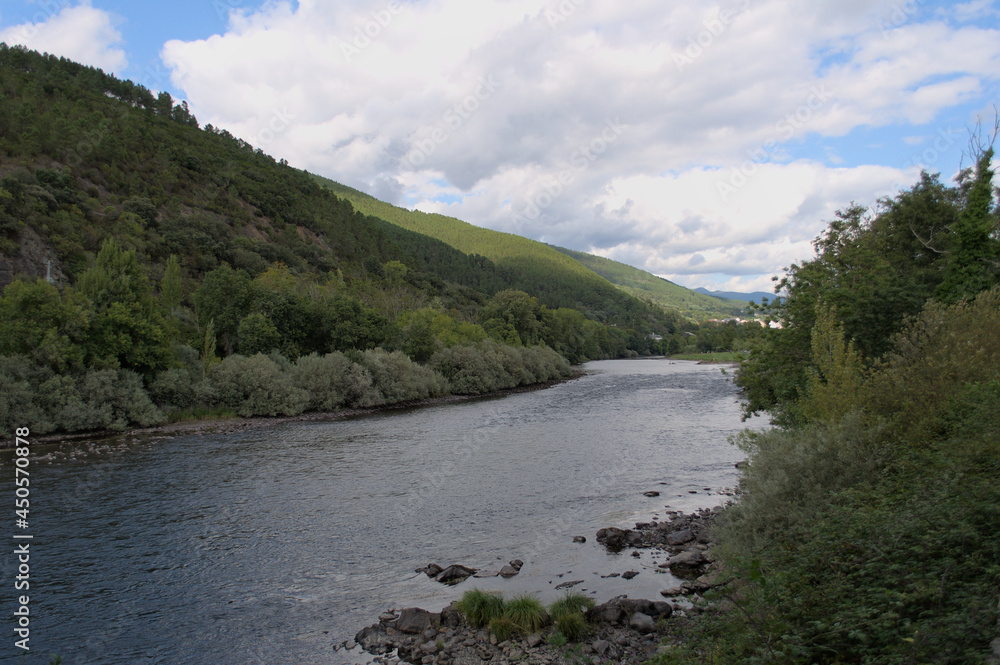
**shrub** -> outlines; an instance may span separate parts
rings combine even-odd
[[[228,357],[212,368],[210,380],[218,391],[220,404],[234,410],[243,417],[262,416],[295,415],[302,412],[309,400],[309,393],[295,386],[290,376],[282,372],[277,363],[263,354],[247,357],[236,354]]]
[[[377,398],[371,397],[375,392],[371,375],[365,368],[353,362],[340,352],[335,352],[320,356],[316,353],[300,357],[296,362],[291,372],[295,385],[309,393],[308,410],[330,411],[364,402],[377,402]]]
[[[422,366],[414,362],[402,351],[387,352],[379,347],[362,353],[359,358],[359,362],[371,375],[374,386],[380,395],[379,403],[390,404],[437,396],[447,392],[447,380],[438,372],[428,367]]]
[[[117,431],[122,431],[130,425],[148,426],[161,423],[165,420],[163,413],[158,410],[144,390],[142,378],[132,370],[91,370],[84,375],[80,383],[80,391],[94,416],[93,422],[99,427]]]
[[[0,356],[0,431],[6,437],[12,436],[16,428],[28,426],[34,432],[41,434],[53,431],[56,427],[36,401],[36,387],[41,378],[47,377],[50,373],[35,365],[23,355],[13,356]]]

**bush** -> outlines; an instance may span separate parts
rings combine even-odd
[[[518,633],[518,628],[511,618],[505,616],[500,616],[489,621],[489,629],[496,638],[498,642],[505,642]]]
[[[145,427],[164,422],[165,417],[156,407],[143,389],[142,377],[130,370],[91,370],[84,375],[80,384],[80,390],[99,427],[117,431],[123,431],[133,424]]]
[[[52,374],[41,367],[36,366],[23,355],[13,356],[0,356],[0,431],[6,437],[12,437],[16,428],[28,426],[32,432],[42,434],[53,431],[56,427],[36,401],[36,387],[40,381]]]
[[[295,415],[301,413],[308,403],[310,397],[308,392],[295,386],[291,376],[282,372],[278,364],[267,356],[259,353],[249,358],[237,354],[228,357],[213,367],[209,378],[218,391],[220,404],[234,410],[243,417],[262,416]]]
[[[577,613],[570,613],[562,616],[555,621],[556,628],[568,641],[579,641],[589,633],[590,627],[584,615]]]
[[[372,396],[375,392],[371,375],[365,368],[353,362],[341,352],[334,352],[321,356],[315,353],[298,358],[291,372],[295,385],[309,393],[308,410],[331,411],[364,402],[373,402],[378,400]]]
[[[430,368],[422,366],[414,362],[404,353],[400,351],[387,352],[380,348],[362,352],[359,360],[362,365],[371,375],[374,386],[380,395],[379,404],[392,404],[442,395],[447,392],[447,381],[444,376]]]

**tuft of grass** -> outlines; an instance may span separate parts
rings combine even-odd
[[[555,621],[558,630],[567,640],[577,642],[589,632],[589,625],[583,614],[576,612],[564,614]]]
[[[501,594],[494,592],[489,592],[478,589],[472,589],[465,592],[456,605],[456,609],[465,615],[472,627],[481,628],[488,625],[495,619],[501,618],[504,614],[505,604]]]
[[[539,600],[529,595],[519,595],[506,602],[504,616],[510,619],[518,629],[526,633],[536,632],[546,625],[548,621],[548,615]]]
[[[556,620],[569,614],[582,614],[595,606],[595,602],[593,598],[578,592],[567,592],[563,597],[550,605],[549,612],[553,619]]]
[[[518,632],[518,628],[512,619],[505,616],[493,618],[489,623],[489,629],[497,639],[499,643],[509,640]]]

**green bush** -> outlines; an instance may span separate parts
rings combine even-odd
[[[80,390],[87,404],[95,414],[93,422],[99,423],[99,427],[119,431],[127,429],[130,425],[149,426],[164,422],[165,416],[158,410],[144,390],[142,378],[132,370],[91,370],[84,375],[80,383]]]
[[[428,398],[447,393],[447,381],[444,376],[430,368],[417,364],[401,351],[387,352],[379,347],[359,354],[359,362],[371,375],[374,388],[379,392],[378,404],[390,404]]]
[[[500,643],[510,639],[519,632],[518,627],[510,617],[502,616],[490,620],[489,625],[489,629]]]
[[[555,620],[555,625],[559,632],[569,641],[579,641],[590,632],[590,627],[584,615],[577,613],[568,613]]]
[[[321,356],[315,353],[298,358],[291,372],[295,385],[309,393],[308,410],[330,411],[355,405],[377,401],[371,375],[365,368],[353,362],[341,352],[334,352]]]
[[[296,415],[302,412],[309,400],[309,393],[295,386],[291,377],[283,372],[275,361],[261,353],[248,358],[237,354],[228,357],[213,367],[209,378],[218,391],[220,404],[234,410],[243,417],[288,415]]]
[[[23,355],[0,356],[0,432],[7,437],[13,436],[15,428],[28,426],[34,432],[42,434],[55,430],[56,426],[37,402],[36,394],[39,381],[46,378],[52,374],[35,365]]]

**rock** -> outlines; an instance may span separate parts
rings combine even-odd
[[[576,536],[572,539],[574,543],[586,543],[587,539],[583,536]]]
[[[665,597],[674,597],[682,595],[684,593],[684,589],[680,586],[676,586],[665,589],[662,589],[659,593]]]
[[[669,546],[681,545],[689,542],[695,539],[695,535],[691,529],[684,529],[674,533],[668,534],[666,538],[666,544]]]
[[[634,550],[631,554],[633,558],[640,558],[641,556],[640,552],[638,550]]]
[[[497,577],[500,573],[495,570],[478,570],[472,577],[479,578],[486,578]]]
[[[374,625],[364,628],[355,635],[354,641],[363,647],[362,648],[371,653],[383,653],[387,651],[388,637],[385,627],[379,623]]]
[[[525,638],[526,643],[529,648],[536,648],[542,644],[543,640],[542,636],[538,633],[532,633]]]
[[[427,655],[436,653],[438,649],[436,642],[432,641],[427,641],[420,645],[419,650]]]
[[[616,598],[596,606],[586,612],[588,620],[594,623],[620,624],[626,617],[626,613],[619,603],[620,599]]]
[[[644,496],[647,497],[651,498],[660,496],[660,492],[656,491],[646,491],[648,492],[644,492]]]
[[[393,626],[398,632],[409,634],[420,634],[430,628],[435,628],[440,625],[441,614],[433,613],[420,608],[406,608],[401,611],[398,619],[394,622]]]
[[[708,563],[704,555],[700,550],[692,549],[683,552],[670,558],[665,564],[674,574],[681,573],[688,575],[696,571],[707,563]]]
[[[652,617],[641,612],[635,612],[629,620],[629,626],[638,632],[645,634],[656,632],[656,624]]]
[[[422,568],[418,568],[415,572],[421,573],[425,573],[429,577],[434,577],[438,575],[444,569],[436,563],[431,563],[426,566]]]
[[[744,460],[742,461],[736,462],[734,466],[735,466],[736,469],[746,469],[748,466],[748,462]]]
[[[598,656],[603,657],[610,647],[610,642],[603,640],[596,640],[591,645],[594,651]]]
[[[435,578],[437,581],[451,585],[458,584],[477,572],[478,570],[461,565],[453,564],[441,571]]]
[[[356,641],[350,640],[346,640],[343,645],[345,649],[350,650],[354,649],[357,645]]]
[[[513,566],[508,564],[508,565],[503,566],[499,572],[499,576],[506,578],[510,578],[517,575],[520,569]]]
[[[622,574],[621,577],[624,579],[629,580],[639,575],[640,574],[636,571],[629,570]]]
[[[567,589],[572,587],[584,582],[583,580],[575,580],[571,581],[563,582],[555,586],[556,590]]]
[[[604,544],[608,549],[619,550],[625,547],[627,543],[627,531],[616,527],[601,528],[596,534],[596,538],[598,542]]]
[[[518,570],[519,570],[523,567],[524,563],[521,559],[516,559],[509,562],[510,565]]]

